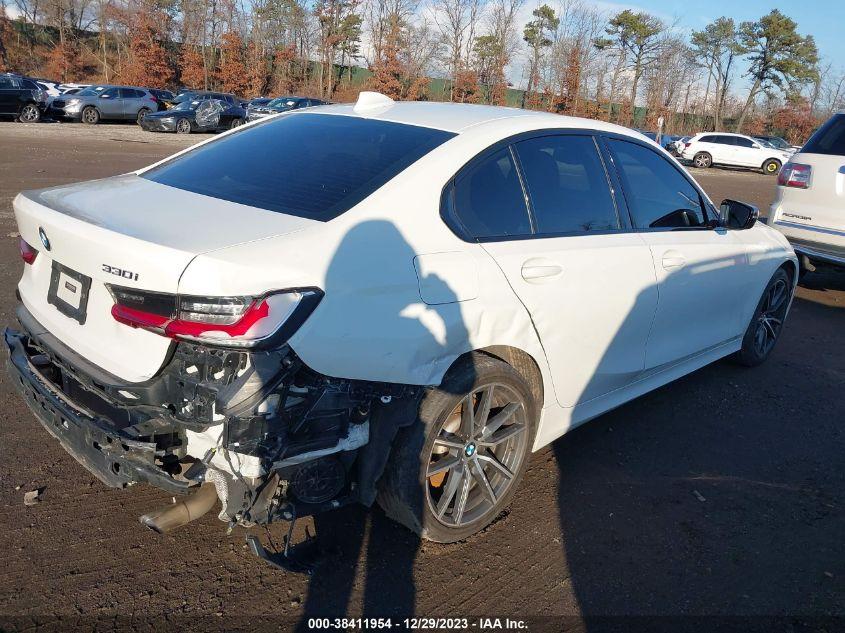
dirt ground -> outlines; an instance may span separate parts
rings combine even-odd
[[[96,617],[104,628],[118,626],[229,630],[307,626],[307,617],[344,615],[394,616],[570,616],[552,627],[594,631],[615,623],[630,631],[633,621],[599,616],[697,616],[703,619],[648,620],[651,631],[658,622],[699,629],[843,630],[845,621],[845,272],[809,274],[800,290],[778,347],[765,365],[751,370],[720,361],[597,419],[535,454],[510,511],[484,533],[450,546],[421,543],[374,509],[348,508],[298,525],[297,540],[307,527],[318,532],[327,559],[312,578],[274,570],[247,553],[241,528],[229,535],[213,513],[169,536],[158,536],[139,525],[138,516],[169,501],[167,494],[147,486],[109,490],[80,466],[39,426],[2,372],[0,382],[0,514],[0,629],[90,627]],[[14,290],[21,269],[10,203],[17,191],[127,172],[207,137],[145,134],[132,125],[0,124],[0,321],[13,324]],[[774,192],[774,180],[755,173],[714,169],[692,171],[717,203],[725,196],[749,200],[767,211]],[[43,486],[43,500],[32,508],[23,505],[24,492]],[[278,543],[286,526],[270,529]]]

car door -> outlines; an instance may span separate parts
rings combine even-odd
[[[143,91],[130,88],[121,88],[120,92],[123,103],[123,117],[134,121],[137,117],[138,113],[142,107],[146,107],[151,110],[155,108],[154,104],[150,101],[145,101],[144,97],[145,95]]]
[[[102,118],[113,119],[122,119],[124,115],[123,110],[123,102],[120,96],[119,88],[111,87],[99,94],[97,101],[97,107]]]
[[[588,133],[554,134],[522,139],[470,165],[454,182],[455,209],[499,266],[530,315],[547,356],[558,403],[570,408],[629,384],[642,372],[648,331],[658,302],[655,278],[649,247],[620,221],[605,168],[593,136]],[[516,217],[518,222],[504,223],[500,217]]]
[[[643,144],[618,138],[606,138],[612,161],[619,176],[632,223],[650,249],[659,292],[657,309],[646,348],[645,371],[659,370],[735,338],[745,329],[743,312],[737,309],[746,293],[749,270],[745,249],[732,233],[718,226],[718,214],[681,167],[657,151]]]
[[[761,146],[750,139],[738,136],[733,137],[735,157],[735,164],[743,166],[749,166],[760,167],[763,163],[765,159],[763,158],[764,152],[761,151]]]

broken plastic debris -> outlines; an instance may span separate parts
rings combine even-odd
[[[695,497],[701,502],[705,502],[706,500],[704,496],[698,491],[697,490],[693,490],[692,492]]]
[[[24,504],[27,506],[31,506],[35,505],[41,501],[41,497],[45,488],[41,487],[34,490],[29,491],[24,494]]]

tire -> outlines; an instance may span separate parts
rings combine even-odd
[[[236,118],[231,121],[230,129],[234,129],[244,124],[244,120],[239,118]]]
[[[775,273],[767,285],[759,301],[743,338],[741,350],[734,357],[739,364],[749,367],[757,366],[766,360],[774,348],[780,335],[793,290],[792,280],[783,268],[779,268]]]
[[[29,123],[37,123],[41,118],[41,112],[37,106],[37,105],[29,103],[23,106],[21,109],[18,119],[20,122]]]
[[[762,170],[765,175],[776,175],[780,172],[781,164],[779,160],[773,159],[768,159],[762,166]]]
[[[712,157],[709,153],[705,152],[698,152],[693,158],[693,166],[700,168],[710,168],[712,165]]]
[[[88,106],[82,110],[81,117],[81,122],[88,124],[93,125],[98,123],[100,119],[100,115],[96,108],[92,106]]]
[[[447,374],[439,387],[428,389],[421,399],[416,422],[399,431],[379,485],[378,502],[387,515],[427,540],[444,543],[460,541],[488,526],[509,504],[524,473],[534,440],[539,409],[525,380],[513,367],[502,361],[476,352],[460,360]],[[470,421],[462,404],[468,401],[473,402],[474,417],[479,417],[488,402],[486,424],[475,423],[473,434],[467,432]]]
[[[142,121],[146,116],[148,114],[152,111],[147,108],[141,108],[137,114],[136,121],[137,124],[140,125]]]
[[[181,118],[177,121],[176,126],[176,134],[190,134],[192,130],[191,129],[191,125],[188,119]]]

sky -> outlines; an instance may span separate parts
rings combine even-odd
[[[634,0],[630,2],[610,2],[585,0],[585,4],[591,4],[611,12],[627,8],[646,11],[671,23],[677,21],[677,27],[684,32],[701,29],[708,23],[721,16],[731,17],[737,22],[756,20],[776,8],[797,22],[799,34],[814,36],[824,63],[832,62],[834,69],[845,69],[845,38],[842,33],[845,22],[845,0],[804,0],[799,2],[776,0],[692,0],[685,2],[666,0]]]

